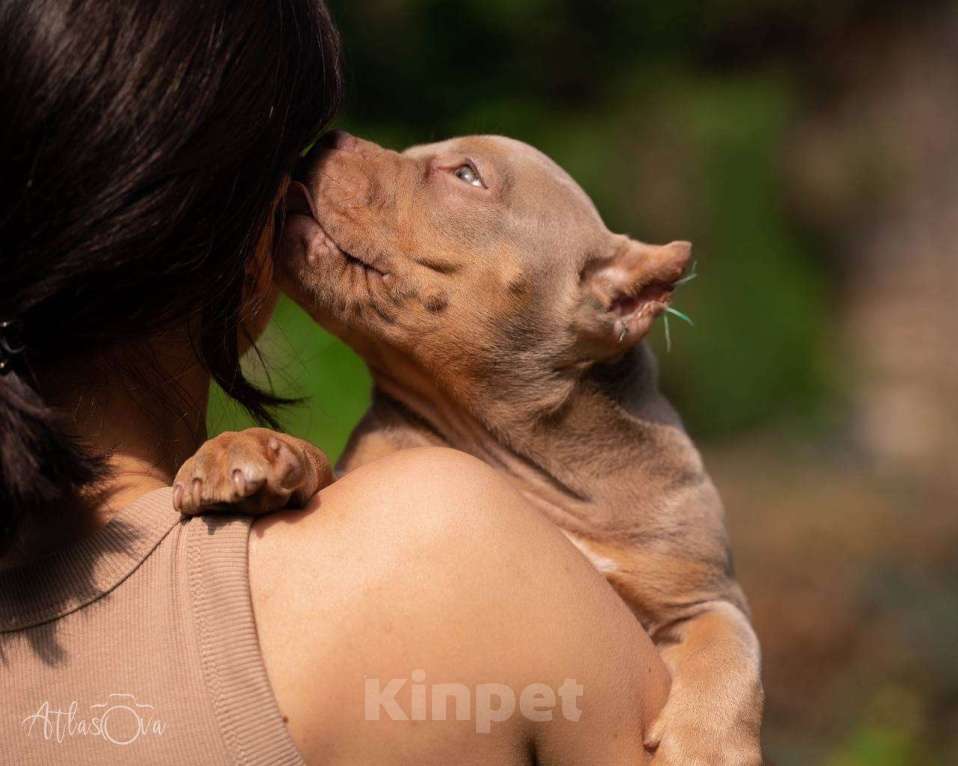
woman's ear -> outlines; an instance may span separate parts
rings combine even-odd
[[[576,325],[587,352],[600,359],[637,344],[647,335],[654,321],[668,306],[676,283],[683,275],[690,262],[692,245],[688,242],[678,241],[663,245],[649,245],[623,236],[609,252],[590,258],[580,274],[579,308]]]

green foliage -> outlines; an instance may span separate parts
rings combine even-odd
[[[698,320],[698,330],[687,335],[662,366],[665,385],[677,400],[694,431],[724,435],[783,416],[801,417],[818,407],[826,390],[823,336],[827,322],[825,277],[821,264],[802,250],[801,242],[782,209],[776,162],[781,157],[790,104],[789,84],[777,79],[729,78],[717,81],[688,79],[682,88],[674,87],[668,105],[680,120],[684,150],[694,159],[697,188],[688,224],[704,278],[682,293],[683,303]]]
[[[303,312],[288,300],[282,299],[270,326],[260,344],[268,365],[268,373],[275,389],[282,395],[304,400],[280,412],[280,420],[289,431],[322,446],[333,459],[339,455],[352,429],[359,420],[369,403],[370,381],[364,365],[352,352],[337,339],[324,332]],[[215,386],[211,392],[208,422],[210,433],[246,428],[254,424],[248,415],[225,397]],[[249,370],[251,378],[266,384],[264,371],[254,367]]]
[[[883,688],[865,705],[861,718],[845,740],[825,761],[825,766],[911,766],[915,764],[932,762],[922,744],[925,713],[920,699],[907,688],[888,685]]]

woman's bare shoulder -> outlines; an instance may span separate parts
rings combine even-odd
[[[641,743],[641,710],[661,682],[661,672],[649,640],[602,579],[553,526],[528,507],[502,476],[472,457],[447,449],[422,449],[401,452],[357,469],[327,488],[306,511],[265,517],[255,523],[250,545],[251,588],[262,649],[270,679],[293,736],[309,762],[348,752],[342,763],[467,762],[525,763],[522,748],[540,739],[539,725],[517,712],[496,724],[494,737],[477,733],[478,704],[471,692],[493,682],[513,691],[518,702],[526,685],[576,679],[609,714],[566,732],[562,720],[549,729],[570,752],[591,727],[628,749]],[[413,688],[428,691],[440,683],[470,690],[471,711],[468,720],[435,720],[428,709],[424,721],[414,721]],[[605,699],[609,689],[632,690],[633,698],[614,702]]]

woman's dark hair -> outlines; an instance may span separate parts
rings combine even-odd
[[[103,459],[85,451],[58,412],[43,401],[34,374],[38,366],[123,346],[193,320],[197,356],[222,388],[259,418],[270,422],[266,407],[278,401],[246,381],[239,367],[242,296],[249,266],[285,176],[336,111],[342,90],[338,35],[322,0],[6,0],[0,7],[0,195],[0,321],[18,336],[5,347],[0,342],[0,487],[0,552],[10,545],[26,520],[76,499],[78,492],[103,475]]]

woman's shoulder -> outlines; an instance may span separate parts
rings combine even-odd
[[[497,472],[466,453],[444,448],[422,448],[400,451],[356,469],[321,491],[305,510],[285,512],[263,517],[254,524],[251,545],[256,586],[284,587],[291,577],[304,581],[302,597],[309,598],[306,587],[320,572],[341,582],[353,575],[368,582],[385,575],[398,582],[426,573],[435,583],[452,568],[463,573],[485,569],[492,563],[503,564],[511,557],[518,557],[511,564],[519,568],[521,560],[542,559],[542,551],[532,552],[523,539],[531,533],[557,546],[565,546],[564,539],[556,529],[525,504],[508,482]],[[444,562],[446,552],[453,550],[470,558]],[[315,596],[318,587],[307,588]]]
[[[649,640],[620,601],[555,527],[528,506],[502,476],[476,459],[452,450],[430,448],[400,452],[355,470],[326,489],[305,511],[279,514],[256,521],[250,544],[251,589],[262,649],[270,679],[295,741],[309,761],[330,755],[327,747],[363,747],[355,762],[424,762],[427,754],[438,762],[459,762],[466,747],[482,762],[523,763],[497,749],[531,743],[536,727],[517,710],[496,724],[497,737],[477,737],[480,685],[512,692],[516,706],[530,684],[591,684],[594,701],[604,697],[606,689],[622,689],[622,676],[634,675],[634,689],[648,689],[649,672],[659,672]],[[472,708],[467,720],[443,721],[441,732],[433,723],[430,691],[439,684],[466,690]],[[638,697],[621,703],[623,712],[593,726],[625,726],[630,732],[602,732],[641,745]],[[414,726],[413,694],[418,687],[423,695],[425,719]]]

